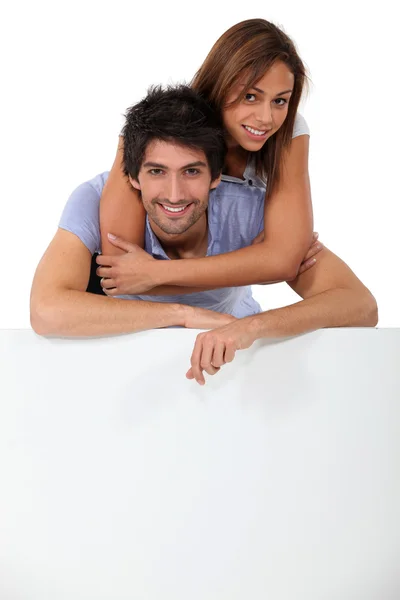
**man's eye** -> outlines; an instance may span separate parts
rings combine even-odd
[[[197,175],[200,171],[198,169],[194,168],[190,168],[185,171],[187,174],[192,176],[193,175]]]
[[[155,169],[150,169],[149,173],[153,175],[159,175],[163,173],[163,170],[162,169],[154,168]]]
[[[247,93],[245,96],[245,100],[250,102],[254,102],[256,98],[255,94]]]

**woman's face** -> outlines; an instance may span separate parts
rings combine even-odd
[[[239,145],[246,150],[254,152],[260,150],[266,140],[274,134],[282,125],[287,115],[289,102],[294,84],[294,75],[284,63],[279,61],[270,68],[261,79],[256,82],[252,88],[247,90],[244,98],[238,103],[224,109],[223,114],[224,125],[227,132],[227,142],[229,148]],[[239,95],[243,94],[244,82],[239,80],[230,91],[226,101],[227,105],[237,99]]]

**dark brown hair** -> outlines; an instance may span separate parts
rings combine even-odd
[[[225,32],[216,42],[191,82],[192,87],[214,105],[221,114],[226,104],[227,95],[240,77],[244,77],[245,85],[243,93],[238,99],[239,102],[251,87],[262,78],[272,65],[278,61],[285,63],[294,76],[294,85],[285,121],[275,134],[268,139],[256,156],[256,173],[265,180],[267,185],[266,198],[270,196],[273,190],[280,180],[285,149],[290,147],[297,110],[307,78],[306,69],[296,50],[294,43],[283,31],[273,24],[263,19],[252,19],[238,23]]]
[[[222,123],[219,113],[214,110],[203,97],[194,91],[191,87],[184,85],[177,85],[164,88],[160,86],[154,86],[149,89],[146,97],[127,110],[125,125],[122,132],[124,139],[124,148],[123,165],[125,174],[137,179],[145,154],[148,144],[153,140],[161,140],[175,143],[183,146],[202,150],[206,156],[213,182],[220,175],[224,164],[226,153],[226,145]]]

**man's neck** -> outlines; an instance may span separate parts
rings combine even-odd
[[[208,245],[208,217],[206,212],[198,221],[185,232],[180,234],[170,234],[166,233],[162,230],[149,218],[150,227],[159,240],[165,252],[170,259],[197,258],[206,256]]]

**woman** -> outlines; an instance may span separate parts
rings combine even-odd
[[[228,151],[222,179],[248,186],[254,185],[265,189],[265,230],[260,243],[226,254],[202,258],[164,261],[162,281],[147,271],[145,284],[140,271],[132,275],[132,293],[162,293],[165,285],[176,286],[175,293],[189,292],[190,288],[235,286],[293,279],[300,269],[308,268],[314,259],[303,262],[312,242],[312,211],[308,171],[308,127],[297,111],[306,79],[305,68],[290,38],[273,24],[261,19],[251,19],[237,24],[224,33],[214,46],[190,84],[221,112],[225,128]],[[107,238],[110,233],[123,239],[143,246],[145,216],[138,192],[133,190],[124,174],[122,165],[123,141],[121,136],[116,158],[102,196],[100,214],[103,256],[119,253],[118,242]],[[107,290],[107,280],[103,280],[105,292],[116,296],[120,289]],[[318,249],[320,245],[315,242],[314,247]]]

